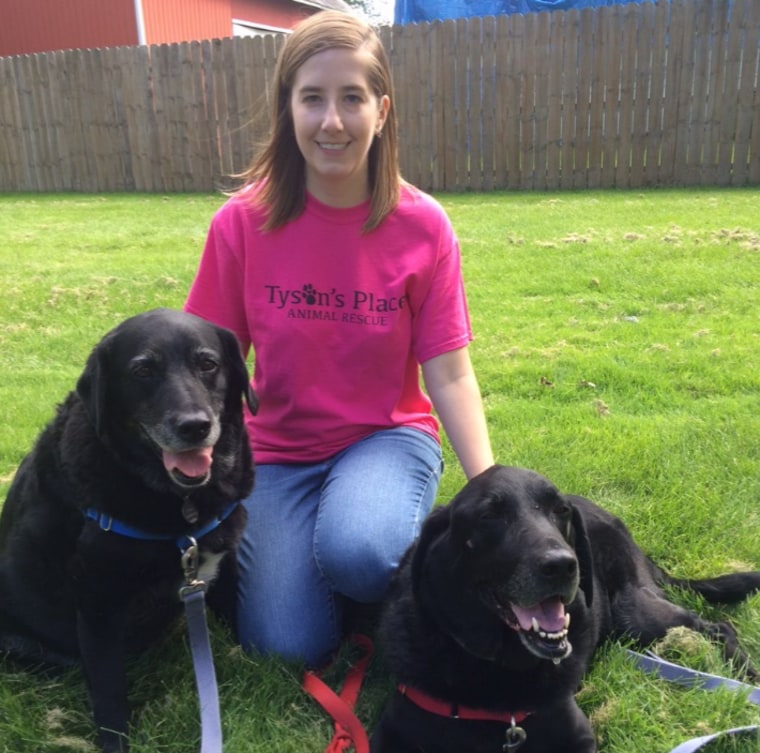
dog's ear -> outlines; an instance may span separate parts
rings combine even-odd
[[[420,535],[415,543],[411,565],[411,576],[414,595],[418,603],[422,603],[419,591],[425,558],[430,547],[449,527],[450,521],[450,505],[436,507],[427,517],[423,523]]]
[[[231,378],[231,392],[234,393],[236,400],[238,395],[242,394],[249,409],[253,416],[258,412],[259,400],[251,386],[249,375],[237,338],[231,331],[220,327],[219,334],[225,354],[226,361],[229,365]]]
[[[504,627],[501,621],[488,614],[476,595],[474,586],[466,567],[462,567],[463,551],[469,545],[461,540],[461,532],[454,529],[464,521],[459,517],[461,505],[453,505],[459,495],[447,505],[436,508],[428,517],[424,525],[411,562],[412,587],[415,604],[420,613],[436,630],[444,633],[473,655],[493,662],[501,647]]]
[[[568,501],[572,510],[572,521],[571,544],[574,548],[579,565],[580,575],[580,587],[583,591],[587,607],[591,607],[594,595],[594,575],[593,554],[590,541],[581,512],[572,502]]]
[[[84,369],[77,382],[76,391],[82,402],[98,437],[103,441],[106,432],[108,399],[107,390],[108,358],[110,338],[106,337],[93,349],[88,358]]]

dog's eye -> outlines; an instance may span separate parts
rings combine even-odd
[[[560,518],[568,518],[571,513],[571,508],[569,504],[565,503],[561,503],[555,507],[554,512],[555,515]]]
[[[215,371],[218,367],[218,363],[213,359],[209,357],[202,357],[199,362],[199,367],[201,372],[208,373]]]
[[[500,510],[487,510],[482,513],[478,518],[482,521],[494,522],[495,521],[507,523],[507,519],[505,513]]]
[[[140,379],[147,379],[153,377],[156,372],[155,365],[152,363],[144,361],[140,361],[132,364],[130,368],[130,374],[134,377]]]

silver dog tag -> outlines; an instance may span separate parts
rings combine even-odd
[[[199,518],[199,512],[195,503],[187,499],[186,499],[182,506],[182,514],[185,520],[191,525],[196,523]]]
[[[525,743],[527,736],[525,730],[521,727],[516,725],[513,720],[512,725],[507,730],[505,735],[506,739],[502,749],[504,753],[510,753],[515,751]]]

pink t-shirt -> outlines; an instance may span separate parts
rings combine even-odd
[[[436,200],[412,187],[404,185],[399,205],[374,231],[364,234],[360,230],[368,215],[369,203],[348,209],[334,209],[309,196],[302,216],[275,231],[261,232],[264,210],[253,205],[249,195],[237,195],[226,202],[214,216],[196,277],[185,306],[186,310],[234,331],[245,354],[254,347],[253,385],[261,402],[258,415],[246,417],[254,454],[258,463],[301,463],[322,461],[375,431],[398,426],[414,427],[438,438],[438,424],[420,384],[419,363],[468,344],[472,337],[462,280],[459,247],[449,220]]]

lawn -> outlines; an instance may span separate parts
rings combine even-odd
[[[565,491],[588,496],[624,519],[643,548],[677,576],[702,576],[735,569],[760,569],[760,298],[760,189],[440,195],[460,238],[475,338],[470,350],[481,385],[494,448],[499,462],[535,468]],[[4,498],[14,470],[81,371],[85,358],[100,337],[124,317],[155,306],[180,307],[195,271],[210,217],[223,200],[221,196],[69,195],[0,195],[0,412],[0,499]],[[760,710],[734,693],[680,689],[634,670],[620,645],[604,646],[578,697],[597,730],[601,753],[665,753],[686,738],[760,721]],[[226,753],[322,753],[331,734],[328,719],[300,689],[300,667],[242,653],[218,624],[212,635],[220,687]],[[75,670],[59,676],[34,676],[0,664],[0,752],[57,753],[95,750],[83,683]],[[163,645],[131,666],[135,753],[184,753],[198,748],[198,711],[190,659],[181,624]],[[680,594],[683,602],[734,622],[748,651],[760,666],[760,596],[732,609],[707,608]],[[731,675],[714,646],[681,634],[659,648],[665,656],[698,669]],[[359,714],[369,728],[391,686],[378,656],[360,700]],[[464,480],[446,444],[447,467],[439,495],[443,504]],[[709,751],[757,751],[756,741],[712,746]]]

